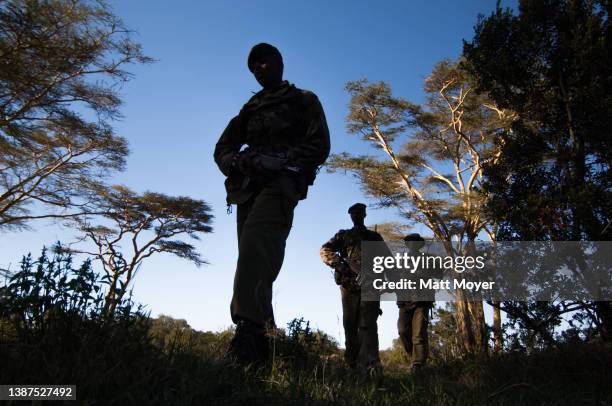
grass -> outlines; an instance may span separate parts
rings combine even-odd
[[[5,323],[0,350],[0,381],[4,384],[77,384],[78,405],[123,405],[127,404],[174,405],[217,404],[231,405],[258,404],[367,404],[462,405],[485,404],[513,405],[528,404],[612,404],[611,376],[612,348],[599,344],[576,344],[531,355],[509,354],[489,359],[457,360],[429,367],[421,376],[410,376],[398,365],[387,365],[381,383],[362,381],[342,365],[339,351],[323,354],[315,348],[293,341],[286,335],[277,336],[276,353],[273,362],[262,368],[244,367],[228,364],[222,356],[232,333],[206,334],[206,341],[198,340],[198,332],[180,333],[163,348],[153,344],[151,338],[151,324],[143,315],[110,325],[73,324],[71,330],[62,333],[52,328],[32,341],[17,341],[9,334]],[[300,357],[294,357],[289,351],[301,346]]]

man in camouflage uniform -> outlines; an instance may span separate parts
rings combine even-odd
[[[264,328],[275,325],[272,306],[272,286],[279,273],[284,258],[285,246],[292,224],[294,210],[299,200],[306,198],[308,186],[313,184],[318,167],[328,158],[330,148],[329,133],[323,109],[316,95],[310,91],[302,90],[283,80],[283,60],[278,48],[262,43],[253,47],[248,58],[248,67],[263,88],[244,105],[239,114],[230,121],[216,145],[214,153],[215,162],[226,177],[228,212],[233,204],[237,205],[238,256],[230,312],[237,329],[228,353],[231,357],[242,363],[266,360],[268,348]]]
[[[422,291],[419,296],[432,296],[426,298],[431,300],[410,300],[406,297],[404,298],[400,297],[397,303],[399,309],[398,326],[398,331],[400,339],[405,350],[411,359],[411,371],[415,373],[419,372],[425,364],[428,356],[428,335],[429,313],[433,306],[435,297],[433,292],[428,292]],[[421,256],[420,250],[425,244],[425,240],[417,233],[413,233],[403,237],[410,256]],[[420,278],[435,277],[440,278],[439,271],[434,271],[430,274],[426,274],[417,270],[415,274]]]
[[[364,221],[366,214],[366,206],[360,202],[347,209],[355,227],[345,230],[341,230],[322,246],[320,253],[323,262],[334,269],[334,273],[336,284],[340,285],[343,313],[343,323],[345,334],[345,360],[351,368],[358,368],[362,371],[368,372],[377,370],[380,366],[377,326],[377,320],[380,314],[380,301],[361,301],[361,289],[357,281],[361,266],[361,241],[383,241],[381,235],[366,228]]]

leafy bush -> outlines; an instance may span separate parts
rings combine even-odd
[[[72,330],[67,327],[75,327],[79,323],[125,322],[135,315],[143,316],[141,306],[135,308],[130,296],[122,302],[114,320],[106,320],[102,317],[103,295],[103,283],[91,267],[91,260],[87,259],[77,268],[73,267],[71,255],[65,252],[59,243],[52,250],[52,256],[45,247],[37,260],[33,260],[31,254],[24,256],[20,264],[20,270],[9,276],[7,285],[2,288],[4,298],[0,303],[0,316],[14,331],[22,343],[48,334],[51,329],[62,338]]]
[[[295,318],[288,323],[286,330],[278,329],[271,333],[272,338],[271,343],[275,361],[288,363],[295,367],[304,366],[313,361],[317,361],[322,357],[329,357],[340,352],[338,345],[335,340],[320,330],[311,330],[310,323],[302,318]]]

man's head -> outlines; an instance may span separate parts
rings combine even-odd
[[[403,239],[406,245],[410,251],[417,251],[421,249],[425,244],[425,240],[417,233],[413,233],[406,235]]]
[[[364,224],[364,220],[366,216],[366,205],[362,203],[357,203],[349,207],[348,211],[349,215],[350,213],[351,219],[355,225],[362,225]]]
[[[274,87],[282,82],[283,72],[284,66],[282,56],[277,48],[267,43],[259,43],[252,48],[248,57],[248,68],[253,74],[260,85],[264,88]]]

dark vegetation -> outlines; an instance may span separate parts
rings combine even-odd
[[[611,402],[610,367],[612,363],[612,348],[604,344],[569,342],[557,348],[526,354],[522,351],[512,351],[498,357],[461,359],[442,352],[453,336],[452,311],[438,312],[432,334],[433,363],[421,376],[411,376],[405,370],[407,360],[399,345],[382,353],[386,373],[380,382],[362,381],[342,364],[342,352],[335,341],[320,331],[314,331],[304,319],[295,319],[284,329],[279,329],[272,335],[273,357],[266,367],[239,367],[224,360],[223,356],[232,334],[231,330],[216,333],[195,331],[185,321],[163,316],[153,319],[127,296],[118,305],[114,316],[110,319],[103,311],[103,291],[108,283],[98,277],[87,259],[79,266],[73,265],[71,256],[59,250],[44,250],[39,258],[24,257],[19,271],[12,274],[2,289],[0,312],[0,379],[3,384],[44,383],[77,384],[78,404],[97,405],[149,404],[356,404],[365,403],[388,404],[603,404]]]

